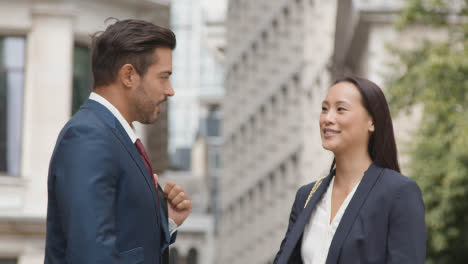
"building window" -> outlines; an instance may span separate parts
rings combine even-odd
[[[20,164],[22,125],[22,120],[24,81],[25,45],[25,39],[22,37],[0,37],[0,172],[5,172],[9,175],[18,176],[20,171]]]
[[[90,50],[88,47],[80,45],[75,45],[74,49],[73,72],[73,84],[72,107],[72,114],[76,113],[84,102],[89,96],[93,85],[91,68],[90,57]]]
[[[187,258],[187,264],[198,264],[198,253],[196,249],[192,248],[191,248],[188,253]]]
[[[210,169],[215,170],[220,168],[220,159],[218,151],[221,151],[215,147],[211,149],[210,150],[208,153],[208,161]]]
[[[178,250],[175,248],[170,248],[169,260],[169,264],[179,264],[180,260]]]
[[[17,260],[18,259],[10,258],[0,258],[0,264],[16,264],[18,263]]]

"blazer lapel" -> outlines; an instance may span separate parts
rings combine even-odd
[[[334,173],[333,171],[326,177],[320,185],[312,196],[307,205],[298,216],[296,221],[290,233],[286,239],[283,253],[278,260],[278,263],[287,263],[298,241],[302,235],[304,231],[305,226],[310,218],[310,216],[317,203],[320,199],[326,190]],[[301,203],[300,208],[305,207]],[[306,194],[309,195],[309,193]]]
[[[127,135],[123,127],[118,122],[117,129],[120,130],[118,137],[122,143],[125,147],[127,151],[131,156],[134,161],[137,165],[141,173],[140,173],[144,178],[146,182],[147,186],[151,190],[155,210],[160,217],[160,212],[156,209],[158,208],[157,203],[158,201],[156,196],[157,194],[154,187],[153,180],[150,178],[154,175],[150,175],[146,167],[142,158],[138,152],[136,148]],[[121,135],[126,135],[124,136]]]
[[[383,169],[379,167],[372,163],[368,169],[365,173],[354,195],[345,211],[343,216],[332,240],[328,253],[326,264],[331,264],[338,263],[340,253],[342,246],[352,227],[359,213],[361,208],[365,201],[369,193],[377,181],[380,176]]]
[[[141,173],[140,173],[144,178],[146,183],[152,194],[153,202],[156,205],[157,205],[157,201],[155,189],[153,186],[153,182],[151,178],[154,175],[148,175],[148,171],[141,157],[133,143],[132,143],[125,130],[119,122],[111,112],[105,107],[99,103],[89,99],[87,99],[81,108],[87,108],[93,110],[102,121],[109,126],[114,134],[120,141],[132,158],[137,165]],[[160,211],[159,213],[156,206],[154,206],[154,209],[157,215],[160,216]],[[159,220],[159,217],[155,217]]]
[[[170,243],[170,236],[168,224],[168,208],[167,201],[164,195],[162,188],[158,185],[158,192],[159,198],[161,205],[160,207],[161,211],[160,213],[161,217],[162,240],[161,254],[162,253],[163,253]]]

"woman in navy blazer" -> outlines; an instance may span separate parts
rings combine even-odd
[[[291,212],[288,229],[273,263],[335,264],[374,263],[423,264],[425,259],[426,230],[425,225],[425,210],[420,189],[414,181],[400,174],[392,122],[387,102],[383,93],[379,87],[369,80],[357,77],[347,77],[336,82],[329,90],[326,98],[323,102],[320,123],[322,147],[333,152],[335,157],[328,176],[316,182],[303,186],[298,190]],[[338,221],[333,229],[333,220]],[[320,234],[327,234],[325,240]]]

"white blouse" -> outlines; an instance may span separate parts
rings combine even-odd
[[[356,190],[360,183],[356,184],[356,185],[343,202],[335,216],[331,224],[330,225],[331,211],[331,200],[335,177],[333,177],[326,191],[322,197],[317,203],[311,214],[309,221],[306,225],[304,231],[301,249],[301,253],[304,264],[324,264],[326,261],[328,253],[333,237],[345,211]]]

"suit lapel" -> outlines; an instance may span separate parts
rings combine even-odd
[[[131,156],[134,161],[137,165],[141,173],[140,173],[144,178],[146,182],[147,186],[150,190],[151,191],[155,210],[159,219],[160,214],[157,209],[158,208],[157,203],[158,201],[156,197],[157,194],[154,187],[153,180],[150,178],[154,176],[153,175],[149,175],[149,173],[146,167],[142,158],[134,145],[126,134],[123,134],[126,137],[122,136],[122,131],[126,133],[122,126],[118,122],[117,126],[120,131],[118,137],[125,147],[127,151]]]
[[[287,263],[298,241],[302,235],[304,231],[305,226],[310,218],[310,216],[317,203],[320,199],[326,190],[334,173],[333,171],[326,177],[317,189],[310,199],[306,206],[299,215],[291,231],[286,240],[284,248],[284,252],[278,260],[278,263]],[[300,208],[305,207],[301,203]],[[306,194],[309,195],[309,193]]]
[[[366,200],[369,193],[377,181],[380,176],[383,169],[379,167],[372,163],[368,169],[365,173],[354,195],[345,211],[336,231],[331,243],[328,253],[326,264],[331,264],[338,263],[340,253],[342,246],[352,227],[359,213],[362,206]]]
[[[137,165],[141,173],[140,173],[144,178],[146,183],[152,194],[153,202],[157,206],[157,201],[155,189],[153,186],[153,182],[151,178],[149,178],[154,176],[149,174],[141,157],[133,143],[132,143],[125,130],[120,123],[110,111],[104,106],[99,103],[89,99],[83,104],[82,108],[86,108],[90,109],[97,114],[98,117],[106,124],[110,127],[113,133],[120,141],[132,158]],[[158,221],[159,221],[160,212],[156,209],[159,207],[154,206]]]
[[[161,188],[158,183],[158,190],[159,200],[161,204],[160,208],[161,210],[160,215],[161,213],[161,227],[163,232],[162,237],[163,235],[163,240],[162,238],[163,243],[161,248],[161,252],[163,253],[170,243],[170,236],[168,224],[168,208],[167,201]]]

